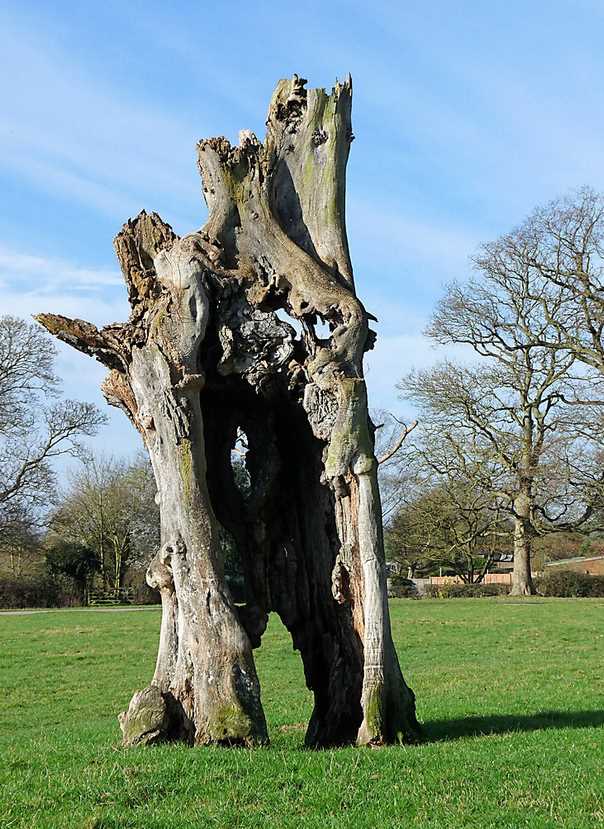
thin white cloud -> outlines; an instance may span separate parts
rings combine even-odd
[[[39,312],[52,312],[88,320],[100,326],[112,322],[126,320],[129,312],[125,288],[118,269],[97,268],[41,255],[37,252],[16,251],[0,242],[0,315],[9,314],[26,319]],[[88,440],[87,444],[96,451],[106,451],[109,445],[116,455],[129,455],[140,449],[140,440],[123,413],[109,408],[100,391],[100,385],[108,369],[57,340],[57,354],[56,371],[62,382],[64,397],[92,402],[111,417],[109,424],[101,428],[97,437]],[[66,460],[56,466],[62,475],[72,463]]]
[[[403,263],[407,266],[420,264],[429,268],[429,276],[441,284],[445,279],[469,271],[469,258],[476,249],[480,237],[473,230],[447,223],[418,218],[402,212],[396,206],[382,203],[375,205],[356,196],[349,200],[347,210],[349,235],[352,241],[353,251],[359,247],[359,259],[367,257],[373,262],[381,263],[388,262],[390,268],[396,267],[396,263]]]
[[[173,211],[184,225],[179,230],[199,226],[204,213],[198,177],[195,167],[195,142],[202,132],[201,124],[193,125],[175,113],[133,100],[120,90],[104,89],[102,80],[87,76],[85,68],[54,48],[42,35],[17,27],[8,19],[0,27],[0,46],[5,64],[13,67],[13,71],[0,74],[0,92],[3,103],[3,124],[0,130],[0,166],[32,181],[42,189],[68,196],[121,220],[144,207],[167,210],[166,220],[177,223]],[[43,94],[39,91],[43,78]]]
[[[127,319],[129,312],[123,280],[117,268],[97,268],[54,257],[44,256],[37,252],[15,250],[9,246],[0,242],[0,313],[28,318],[35,313],[52,312],[85,319],[99,325]]]
[[[115,322],[125,321],[128,317],[129,311],[125,295],[103,296],[83,292],[63,290],[53,290],[48,285],[45,289],[35,290],[10,290],[4,289],[0,291],[0,314],[9,314],[27,319],[35,314],[49,312],[87,320],[99,326]]]
[[[116,269],[82,267],[61,259],[45,257],[40,255],[16,251],[0,243],[0,278],[6,286],[18,280],[24,288],[46,291],[62,286],[92,290],[108,286],[121,286],[123,282],[120,272]]]

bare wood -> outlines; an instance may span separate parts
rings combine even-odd
[[[210,214],[204,229],[181,239],[155,214],[143,213],[126,224],[115,242],[133,310],[128,324],[97,329],[89,324],[45,314],[38,319],[56,335],[111,367],[104,389],[108,401],[124,408],[143,436],[151,456],[158,487],[162,520],[162,547],[149,569],[148,581],[160,589],[163,609],[160,647],[153,684],[166,702],[166,715],[153,692],[136,698],[122,720],[125,743],[145,742],[139,706],[151,709],[150,740],[180,736],[196,742],[264,742],[267,735],[251,649],[259,644],[270,610],[278,611],[303,658],[307,682],[315,695],[315,707],[305,740],[313,746],[352,742],[378,744],[414,739],[418,733],[413,694],[403,679],[390,634],[377,468],[363,372],[363,353],[374,344],[368,315],[355,293],[344,218],[345,170],[352,135],[350,117],[352,89],[350,78],[330,91],[305,89],[305,81],[296,76],[278,83],[269,108],[265,142],[244,131],[236,148],[222,137],[199,142],[198,161]],[[246,603],[235,608],[223,577],[219,532],[227,531],[235,541],[245,572]],[[235,485],[230,460],[240,429],[247,435],[246,465],[252,483],[245,498]],[[302,337],[276,313],[279,309],[301,322]],[[319,319],[329,324],[330,335],[322,339],[315,330]]]
[[[399,436],[391,448],[386,451],[377,458],[378,465],[385,463],[397,454],[408,436],[418,425],[418,421],[414,420],[408,428],[404,423],[403,428]]]

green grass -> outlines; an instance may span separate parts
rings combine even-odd
[[[278,621],[272,622],[257,658],[272,743],[268,749],[192,749],[176,744],[127,751],[120,748],[116,713],[127,705],[133,691],[147,684],[153,672],[159,617],[158,610],[116,613],[65,611],[26,616],[0,616],[0,827],[44,827],[128,828],[292,827],[604,827],[604,600],[499,600],[393,601],[392,610],[394,636],[406,676],[417,694],[419,716],[425,725],[427,740],[419,746],[313,752],[302,749],[304,727],[311,710],[311,696],[304,686],[300,661]]]

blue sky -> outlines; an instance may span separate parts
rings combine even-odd
[[[250,128],[262,137],[267,104],[276,81],[295,72],[309,79],[309,86],[327,86],[350,71],[354,81],[353,142],[348,175],[348,227],[358,289],[366,307],[380,318],[378,347],[367,357],[371,405],[405,413],[394,388],[398,378],[413,366],[424,366],[440,357],[421,336],[427,318],[446,281],[469,274],[468,259],[479,244],[517,225],[535,205],[586,183],[604,190],[604,106],[602,102],[604,3],[597,0],[410,2],[179,2],[4,2],[0,11],[0,91],[3,113],[0,130],[0,312],[26,316],[44,310],[85,318],[100,324],[127,318],[127,305],[111,244],[123,221],[143,208],[156,210],[181,234],[198,228],[206,218],[193,151],[198,138],[223,134],[235,142],[239,129]],[[103,403],[98,388],[104,369],[62,346],[59,365],[67,395]],[[95,445],[125,455],[138,449],[138,437],[117,410]]]

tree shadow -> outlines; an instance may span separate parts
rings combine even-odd
[[[447,741],[463,738],[515,732],[527,732],[550,729],[584,728],[604,726],[604,710],[593,710],[591,711],[542,711],[531,714],[513,715],[501,715],[497,714],[456,719],[430,720],[422,725],[425,742]]]

